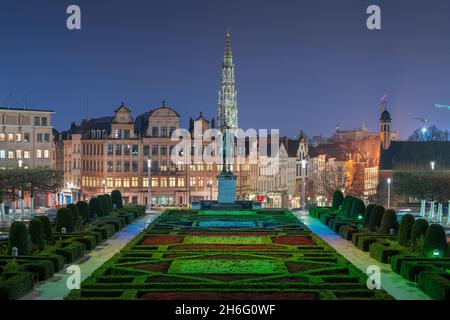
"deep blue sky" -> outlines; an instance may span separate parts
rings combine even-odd
[[[401,136],[406,137],[420,124],[414,117],[427,117],[439,127],[450,130],[450,111],[434,110],[432,104],[450,104],[450,0],[421,1],[401,0],[390,1],[370,0],[230,0],[226,1],[206,0],[98,0],[46,1],[0,0],[0,100],[2,105],[25,105],[31,108],[47,108],[55,110],[54,123],[58,130],[67,128],[72,120],[79,121],[86,116],[86,100],[89,99],[89,117],[110,115],[122,100],[133,110],[134,116],[158,106],[163,99],[182,115],[182,126],[187,126],[188,119],[203,111],[208,117],[215,116],[226,27],[232,27],[232,40],[236,69],[240,126],[246,128],[280,128],[283,134],[294,136],[304,129],[308,135],[330,134],[338,123],[345,128],[358,127],[363,119],[371,130],[378,130],[379,98],[385,93],[389,94],[388,105]],[[382,31],[369,31],[366,27],[366,7],[376,3],[382,7]],[[82,31],[66,30],[66,9],[69,4],[79,4],[82,10]]]

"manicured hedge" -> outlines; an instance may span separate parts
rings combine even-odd
[[[414,246],[419,241],[421,237],[424,237],[427,230],[428,230],[429,224],[427,220],[423,219],[417,219],[414,223],[412,228],[411,235],[411,242]]]
[[[447,257],[448,247],[445,231],[443,227],[439,224],[431,224],[427,230],[425,234],[424,242],[422,252],[425,257],[433,257],[436,250],[439,257]]]
[[[339,210],[341,205],[342,205],[344,199],[344,195],[343,194],[340,190],[336,190],[333,195],[332,202],[332,209],[335,210]]]
[[[29,272],[20,272],[15,274],[8,277],[0,282],[0,300],[16,300],[20,298],[32,290],[34,286],[34,282],[33,273]]]
[[[72,203],[71,203],[66,206],[67,210],[68,208],[71,212],[73,217],[74,225],[78,225],[80,222],[80,215],[78,209],[76,205]]]
[[[29,228],[30,240],[33,245],[38,251],[42,251],[43,250],[45,245],[44,238],[44,232],[43,225],[40,219],[36,218],[34,218],[30,221],[29,226]]]
[[[410,244],[411,234],[413,226],[415,219],[413,215],[411,214],[405,214],[402,218],[400,223],[398,236],[398,240],[399,244],[403,246],[407,246]]]
[[[18,250],[18,255],[29,255],[29,240],[28,231],[26,226],[23,222],[19,221],[14,221],[11,225],[9,232],[8,243],[8,247],[7,251],[9,255],[12,255],[12,250],[15,246]]]
[[[67,263],[72,263],[85,256],[86,252],[86,248],[84,244],[76,241],[62,241],[62,247],[60,248],[56,248],[54,253],[64,256],[66,264]]]
[[[123,206],[123,201],[121,193],[119,190],[114,190],[111,192],[111,196],[114,210],[115,209],[121,209]]]
[[[37,217],[41,222],[43,227],[44,237],[45,241],[50,242],[54,241],[53,240],[53,236],[52,227],[49,219],[48,216],[37,216]]]
[[[438,300],[450,300],[450,274],[445,272],[436,273],[432,271],[430,272],[424,271],[419,274],[418,279],[418,287],[422,290],[432,298]]]
[[[375,204],[369,204],[366,208],[364,214],[364,228],[369,228],[370,218],[371,214],[373,210],[376,206]]]
[[[44,260],[40,260],[38,261],[33,261],[27,262],[21,265],[26,271],[31,272],[36,275],[37,280],[39,281],[43,281],[49,278],[53,275],[55,271],[54,269],[54,265],[52,261]]]
[[[87,202],[83,201],[80,201],[76,203],[76,206],[80,215],[81,221],[82,219],[84,223],[89,223],[91,220],[91,215],[89,206]]]
[[[355,198],[354,199],[352,205],[352,207],[350,213],[350,218],[354,219],[358,219],[360,215],[362,217],[364,214],[365,209],[365,205],[363,201],[361,199]]]
[[[391,234],[391,229],[395,232],[392,234],[396,234],[398,229],[398,225],[396,213],[394,210],[389,209],[384,212],[381,222],[379,230],[379,233],[384,234]]]
[[[106,214],[103,209],[100,199],[96,198],[92,198],[89,203],[90,212],[92,217],[102,217],[106,215]]]
[[[376,260],[382,263],[389,263],[392,256],[400,254],[402,252],[398,249],[390,248],[390,242],[386,241],[380,241],[370,244],[369,249],[370,256]]]
[[[372,231],[377,231],[377,230],[380,226],[385,210],[383,206],[376,206],[372,211],[370,217],[369,226],[369,230]]]
[[[62,228],[65,228],[67,233],[73,232],[74,230],[74,221],[72,212],[67,208],[62,208],[57,211],[55,230],[57,232],[61,232]]]

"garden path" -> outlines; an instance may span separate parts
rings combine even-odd
[[[336,233],[323,224],[318,220],[309,216],[307,212],[303,211],[293,211],[293,214],[297,216],[301,222],[305,224],[310,230],[325,241],[355,266],[364,272],[366,272],[368,266],[375,265],[380,267],[381,273],[381,283],[384,290],[398,300],[430,300],[430,298],[418,288],[416,283],[409,281],[392,271],[390,265],[381,263],[370,257],[369,252],[364,252],[355,247],[350,240],[348,241],[342,238]]]
[[[81,270],[81,282],[85,279],[99,267],[116,253],[121,250],[124,246],[147,227],[161,212],[156,211],[150,211],[152,212],[147,212],[145,216],[139,218],[119,231],[105,242],[90,252],[78,265]],[[61,300],[71,291],[66,287],[66,282],[69,276],[63,269],[60,273],[55,273],[53,277],[47,280],[38,286],[31,292],[22,298],[22,300]]]

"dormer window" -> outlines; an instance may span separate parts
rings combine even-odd
[[[95,130],[91,130],[91,139],[95,139],[96,138],[96,134]]]

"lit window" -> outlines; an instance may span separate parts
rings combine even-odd
[[[116,188],[120,188],[122,184],[122,182],[121,178],[115,178],[115,186]]]
[[[132,177],[132,187],[136,188],[137,186],[138,188],[138,177]]]
[[[6,157],[6,151],[4,150],[0,150],[0,158],[3,159]]]
[[[6,133],[0,133],[0,141],[6,141]]]
[[[203,187],[204,185],[204,180],[201,178],[199,178],[199,187]]]
[[[21,133],[17,133],[15,138],[16,142],[21,142],[22,140],[22,134]]]
[[[41,149],[37,149],[36,152],[36,158],[42,158],[42,150]]]
[[[151,187],[158,187],[158,178],[156,177],[152,177]]]
[[[130,186],[130,179],[128,178],[124,178],[123,181],[123,187],[125,188],[129,188]]]
[[[113,179],[112,177],[108,177],[107,180],[107,186],[108,188],[112,188],[113,186]]]
[[[195,177],[190,177],[190,187],[195,187],[196,183],[196,181]]]
[[[44,150],[44,158],[48,159],[49,157],[49,150],[45,149],[47,150]]]
[[[30,152],[28,150],[24,150],[24,151],[23,155],[25,159],[29,159],[30,157]]]
[[[16,150],[16,157],[17,159],[21,159],[22,157],[22,150]]]
[[[8,140],[9,142],[13,142],[14,140],[14,134],[13,133],[9,133],[8,136]]]
[[[169,187],[175,187],[176,185],[176,181],[175,177],[169,177]]]
[[[167,187],[167,180],[164,176],[164,178],[161,178],[160,181],[160,186],[163,187]]]
[[[148,188],[148,177],[144,177],[143,180],[143,186],[144,188]]]
[[[181,178],[178,178],[178,187],[184,187],[185,185],[185,181],[183,177],[179,177]]]

